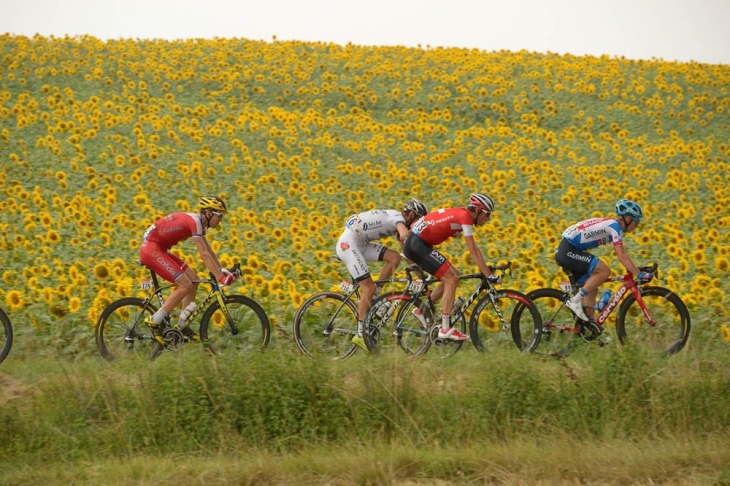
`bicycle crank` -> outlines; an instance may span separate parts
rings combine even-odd
[[[379,342],[380,338],[380,330],[377,326],[370,325],[367,332],[372,343],[376,344]]]
[[[165,342],[165,348],[169,350],[175,350],[180,349],[183,345],[183,341],[184,341],[182,332],[176,329],[171,329],[171,328],[164,331],[162,336]]]
[[[429,332],[430,336],[431,344],[437,347],[443,347],[449,345],[454,342],[448,339],[439,338],[438,336],[441,325],[434,325]]]
[[[580,325],[580,335],[583,340],[587,342],[594,341],[602,334],[603,330],[601,326],[592,321],[584,322],[586,321],[581,321],[579,325]]]

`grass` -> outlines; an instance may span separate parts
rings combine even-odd
[[[367,359],[363,355],[342,363],[316,363],[284,350],[252,357],[245,361],[208,359],[194,348],[166,354],[153,364],[145,361],[107,363],[93,356],[70,361],[59,358],[9,359],[0,372],[0,484],[609,484],[728,484],[730,457],[729,436],[730,358],[691,350],[670,359],[647,356],[625,350],[590,347],[566,360],[542,360],[503,348],[485,357],[467,349],[448,360],[410,360],[397,353]]]

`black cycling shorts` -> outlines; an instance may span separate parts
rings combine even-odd
[[[403,245],[403,254],[410,260],[419,265],[420,268],[439,279],[445,274],[452,265],[447,258],[417,235],[413,233],[409,233]]]
[[[577,249],[569,242],[565,239],[562,239],[555,253],[555,261],[566,270],[572,272],[576,279],[577,283],[582,284],[594,271],[599,261],[597,257],[585,251]]]

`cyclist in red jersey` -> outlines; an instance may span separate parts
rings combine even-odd
[[[459,272],[444,255],[433,247],[459,234],[463,235],[472,258],[483,275],[493,283],[499,283],[500,277],[492,274],[491,270],[485,262],[481,251],[474,241],[473,227],[485,225],[494,209],[494,203],[488,195],[475,193],[470,196],[467,208],[454,208],[442,209],[429,213],[414,223],[402,249],[406,258],[416,263],[424,270],[441,280],[429,297],[434,301],[442,299],[442,323],[437,338],[459,341],[469,338],[451,325],[450,316],[454,306],[456,288],[458,284]]]
[[[228,209],[222,199],[216,196],[203,196],[199,202],[199,213],[178,212],[164,216],[146,230],[140,250],[140,261],[164,279],[177,285],[158,311],[152,316],[145,319],[145,323],[152,329],[156,339],[161,345],[166,344],[161,334],[164,330],[162,324],[169,313],[182,302],[182,310],[179,325],[188,339],[197,341],[198,337],[190,327],[184,327],[185,318],[196,309],[195,298],[198,286],[195,282],[197,275],[182,259],[170,252],[171,247],[192,237],[201,258],[208,269],[223,285],[229,285],[235,282],[236,278],[229,270],[223,268],[205,236],[206,229],[218,227]]]

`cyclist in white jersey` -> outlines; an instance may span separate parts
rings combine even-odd
[[[336,245],[337,256],[345,263],[352,277],[360,285],[361,293],[358,309],[358,334],[353,338],[353,342],[362,348],[367,349],[362,337],[363,321],[373,299],[379,291],[372,278],[368,266],[368,262],[385,261],[378,279],[389,279],[402,260],[400,253],[373,241],[392,236],[396,237],[402,245],[413,222],[428,213],[427,206],[413,197],[400,211],[377,209],[351,215],[346,221],[345,228]]]
[[[633,262],[626,252],[623,245],[623,233],[628,233],[637,228],[643,216],[642,208],[633,201],[621,199],[616,205],[616,218],[594,218],[577,223],[566,229],[555,255],[556,262],[566,271],[572,272],[581,288],[566,304],[581,320],[590,321],[583,308],[584,303],[593,318],[598,287],[608,279],[611,273],[610,267],[595,256],[585,251],[611,242],[618,259],[629,272],[645,282],[652,281],[653,275],[649,272],[641,271]]]

